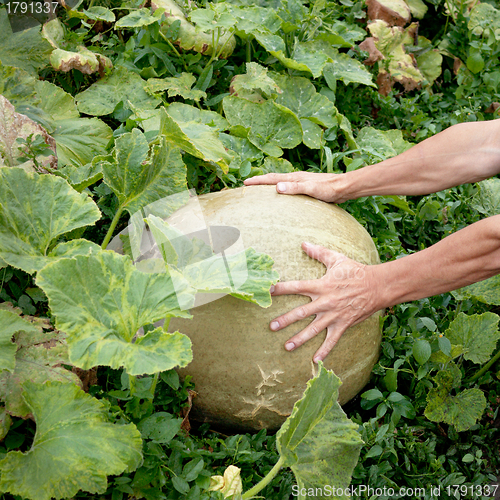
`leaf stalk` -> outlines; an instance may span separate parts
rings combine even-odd
[[[269,484],[274,478],[282,467],[285,460],[283,456],[280,456],[279,460],[266,476],[260,481],[250,489],[242,495],[242,500],[247,500],[254,497],[257,494]]]

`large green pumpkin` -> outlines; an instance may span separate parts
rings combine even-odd
[[[193,402],[193,418],[236,430],[277,429],[291,412],[294,404],[301,397],[313,370],[312,356],[324,340],[325,331],[291,353],[284,349],[284,342],[308,324],[311,318],[296,323],[278,332],[270,331],[269,324],[272,319],[310,300],[307,296],[274,296],[272,306],[267,309],[227,296],[194,308],[192,320],[172,318],[169,331],[180,330],[192,339],[194,359],[186,368],[179,370],[181,376],[192,375],[198,393]],[[295,196],[278,195],[274,186],[252,186],[203,195],[192,200],[168,221],[184,230],[182,222],[189,213],[201,207],[206,225],[216,227],[226,226],[239,229],[240,244],[271,255],[282,281],[320,278],[326,270],[322,264],[308,257],[301,249],[301,242],[308,241],[335,250],[365,264],[377,264],[379,257],[371,237],[355,219],[339,207],[301,195]],[[364,387],[378,358],[381,338],[378,313],[361,323],[349,329],[327,357],[324,364],[341,378],[340,404],[347,402]]]

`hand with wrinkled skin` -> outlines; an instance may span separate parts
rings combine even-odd
[[[299,194],[305,194],[322,201],[328,202],[341,203],[351,198],[346,195],[342,174],[313,173],[309,172],[295,172],[283,174],[272,173],[254,177],[244,180],[245,185],[276,185],[277,193],[290,195]]]
[[[315,315],[317,316],[304,330],[288,340],[285,346],[286,350],[293,350],[308,341],[326,328],[327,332],[326,338],[319,350],[314,354],[314,362],[322,361],[338,341],[342,334],[351,326],[363,321],[379,309],[373,293],[376,288],[371,281],[370,267],[356,262],[337,252],[332,251],[320,246],[307,243],[303,243],[302,248],[311,257],[316,259],[324,264],[327,270],[324,276],[318,280],[300,281],[292,281],[275,284],[272,296],[294,294],[298,294],[310,297],[312,301],[306,305],[298,307],[272,321],[270,326],[272,330],[279,330],[299,320]]]
[[[271,329],[278,330],[306,317],[316,315],[311,324],[288,341],[294,345],[290,350],[299,346],[326,328],[327,338],[314,356],[315,361],[323,360],[347,328],[365,319],[378,310],[405,302],[443,293],[486,279],[500,273],[500,214],[480,221],[449,236],[429,248],[397,260],[378,265],[364,266],[336,253],[319,246],[303,247],[304,251],[324,263],[328,269],[325,276],[318,280],[277,283],[272,295],[299,294],[309,296],[313,302],[295,309],[271,322]],[[302,172],[286,174],[268,174],[245,180],[245,185],[275,184],[278,193],[291,195],[305,194],[324,201],[337,203],[369,195],[423,195],[466,183],[481,181],[500,172],[500,119],[484,122],[464,123],[452,126],[395,157],[360,169],[342,174],[325,174]]]

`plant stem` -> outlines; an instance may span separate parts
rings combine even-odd
[[[116,227],[120,217],[123,211],[123,207],[119,207],[112,221],[104,240],[101,246],[103,250],[105,250],[110,241],[114,231]]]
[[[250,38],[247,38],[246,47],[246,61],[247,63],[251,62],[251,59],[252,47]]]
[[[269,484],[276,475],[283,465],[284,461],[285,460],[283,456],[280,456],[279,460],[271,470],[265,477],[249,490],[242,495],[242,500],[246,500],[251,498],[258,493]]]
[[[495,355],[494,357],[493,357],[481,368],[469,379],[469,382],[472,382],[476,380],[482,375],[499,359],[500,359],[500,349]]]
[[[190,72],[189,71],[183,57],[180,54],[175,47],[167,37],[160,31],[159,33],[160,35],[167,43],[181,61],[186,72]]]
[[[168,332],[169,323],[170,323],[171,318],[170,316],[166,318],[163,325],[163,330],[164,332]]]
[[[158,372],[154,374],[153,381],[150,389],[151,397],[152,402],[154,399],[155,392],[156,386],[159,378],[159,374]]]

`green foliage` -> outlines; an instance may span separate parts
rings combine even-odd
[[[498,313],[500,281],[496,277],[448,294],[394,307],[384,319],[381,358],[364,393],[344,408],[359,428],[346,420],[335,402],[336,380],[322,369],[279,434],[222,436],[202,425],[185,434],[193,385],[170,368],[190,362],[190,342],[180,333],[168,334],[152,323],[185,312],[197,291],[222,291],[267,307],[270,302],[269,286],[276,280],[267,257],[251,251],[217,260],[201,246],[157,234],[168,232],[161,219],[184,202],[187,187],[202,193],[241,185],[243,178],[268,172],[343,172],[388,158],[455,123],[488,119],[491,102],[500,101],[499,18],[495,4],[408,1],[404,9],[420,20],[418,36],[409,28],[366,23],[363,1],[291,1],[179,3],[161,0],[147,8],[134,2],[86,1],[75,9],[58,9],[57,18],[42,27],[13,33],[4,7],[0,8],[0,89],[4,127],[0,126],[2,167],[0,187],[0,300],[0,420],[0,491],[31,498],[74,497],[80,489],[114,500],[131,497],[151,499],[216,499],[224,494],[210,490],[210,477],[237,468],[246,493],[266,476],[260,495],[275,500],[289,500],[293,485],[350,484],[376,487],[440,486],[445,499],[450,486],[491,485],[500,466],[498,455]],[[418,251],[478,219],[498,213],[497,178],[419,197],[378,196],[349,202],[344,205],[372,234],[384,261]],[[166,260],[142,261],[135,270],[130,259],[101,251],[134,213],[137,220],[146,217]],[[384,58],[366,67],[357,45],[371,35]],[[85,396],[71,365],[94,369],[98,363],[97,378]],[[72,438],[59,445],[62,424],[72,431]],[[283,463],[278,450],[293,470],[278,470]],[[226,262],[237,281],[227,280]],[[21,419],[33,413],[36,422]]]
[[[113,425],[107,421],[106,409],[102,403],[89,396],[73,384],[49,381],[42,385],[27,381],[24,385],[23,397],[37,423],[37,431],[31,449],[25,453],[10,451],[0,463],[2,470],[0,481],[0,489],[25,497],[43,500],[72,497],[81,489],[94,493],[103,493],[107,485],[106,476],[132,470],[138,466],[142,458],[140,434],[133,424],[123,425]]]

